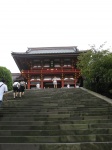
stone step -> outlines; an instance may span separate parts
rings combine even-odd
[[[19,104],[21,107],[21,104],[24,103],[22,104],[26,104],[28,107],[31,103],[31,105],[43,105],[41,104],[45,105],[49,103],[50,104],[55,104],[53,105],[57,104],[61,105],[59,106],[65,105],[69,106],[70,104],[70,107],[72,102],[74,105],[80,106],[78,107],[82,106],[83,108],[83,106],[90,107],[94,106],[98,100],[96,102],[94,101],[95,102],[90,101],[90,105],[88,102],[87,104],[87,100],[83,101],[82,100],[81,98],[80,101],[77,101],[74,97],[74,99],[69,98],[71,99],[62,100],[64,99],[58,99],[58,101],[56,100],[55,102],[54,99],[49,100],[49,101],[45,99],[44,99],[40,101],[38,99],[35,101],[31,100],[33,101],[29,101],[27,97],[27,100],[26,98],[24,99],[23,99],[15,100],[17,99],[13,100],[7,100],[5,104],[2,106],[7,107],[7,103],[8,105],[10,102],[10,106],[14,106],[14,104]],[[112,107],[107,103],[105,102],[104,104],[101,100],[99,103],[99,104],[96,105],[96,107],[102,107],[100,106],[105,107]],[[19,102],[21,102],[23,103],[21,103]]]
[[[95,110],[85,108],[85,109],[78,110],[80,109],[73,107],[74,108],[66,107],[67,108],[59,107],[58,105],[57,109],[55,106],[55,108],[51,107],[47,108],[49,107],[42,107],[44,108],[40,107],[36,107],[35,105],[35,108],[29,107],[31,108],[24,108],[26,107],[20,108],[16,107],[13,109],[14,108],[9,108],[0,110],[0,112],[3,111],[1,112],[5,114],[10,113],[8,114],[12,113],[11,114],[18,112],[19,113],[29,113],[27,112],[32,113],[40,113],[38,112],[43,113],[47,113],[47,114],[51,112],[58,113],[78,113],[78,114],[80,113],[91,114],[89,113],[94,114],[98,113],[101,114],[105,114],[103,113],[108,114],[112,114],[112,110],[103,109],[102,107],[102,110],[98,109],[93,109]]]
[[[13,117],[11,118],[19,117],[17,118],[26,117],[24,118],[30,117],[39,119],[40,118],[45,118],[49,120],[51,118],[61,118],[65,119],[63,118],[68,118],[72,120],[73,119],[77,118],[78,117],[84,119],[82,120],[90,119],[88,120],[95,119],[111,119],[112,117],[112,115],[108,113],[106,114],[107,113],[103,114],[101,114],[97,113],[99,114],[95,113],[97,114],[81,113],[57,113],[51,112],[53,113],[45,113],[47,114],[43,113],[44,114],[40,113],[32,113],[34,114],[30,113],[24,113],[20,114],[22,113],[8,114],[0,113],[2,117],[3,116],[5,118],[9,118]]]
[[[83,129],[88,129],[88,125],[86,124],[62,124],[58,125],[2,125],[4,126],[0,125],[0,130],[68,130]]]
[[[109,135],[105,134],[105,135],[100,134],[94,135],[96,134],[93,134],[89,135],[78,135],[74,136],[76,135],[72,136],[70,135],[64,136],[66,135],[62,136],[5,136],[7,137],[3,136],[0,136],[0,143],[71,143],[84,142],[82,143],[87,142],[111,142],[112,140],[112,136],[110,133]]]
[[[92,103],[92,105],[95,104],[97,101],[97,106],[101,106],[100,105],[102,102],[102,106],[109,106],[108,102],[107,104],[106,101],[102,101],[102,100],[96,97],[94,98],[96,99],[92,99],[92,97],[88,99],[88,98],[83,99],[85,98],[83,97],[78,97],[78,98],[74,96],[75,97],[71,96],[71,98],[68,94],[66,98],[62,96],[61,98],[61,95],[58,99],[58,97],[55,98],[52,96],[48,98],[46,95],[44,98],[41,96],[39,98],[39,94],[38,96],[32,97],[32,101],[34,105],[34,103],[37,104],[41,104],[42,102],[46,103],[44,102],[54,103],[58,103],[60,100],[60,104],[62,104],[64,101],[66,105],[67,103],[68,105],[71,104],[72,101],[74,104],[80,104],[78,105],[82,104],[80,105],[86,104],[87,100],[88,101],[87,106],[91,106]],[[20,98],[13,99],[13,97],[9,99],[9,98],[8,96],[8,101],[6,101],[7,104],[10,100],[11,104],[20,102],[21,101],[24,103],[28,102],[31,103],[30,99],[27,99],[32,96],[30,95],[28,96],[27,96]],[[78,100],[79,98],[80,100],[80,101]],[[55,96],[57,96],[56,94]],[[36,102],[35,100],[36,98]]]
[[[102,128],[110,128],[112,127],[112,123],[107,123],[109,124],[103,123],[99,124],[66,124],[50,125],[0,125],[0,130],[68,130],[83,129],[87,129]]]
[[[31,104],[31,101],[27,98],[29,97],[25,97],[24,99],[22,98],[12,100],[14,99],[8,99],[8,101],[6,101],[6,103],[7,105],[10,101],[10,105],[14,105],[16,102],[16,104],[20,102],[21,102],[28,105],[29,102],[31,105],[34,104],[39,105],[39,104],[41,105],[42,103],[45,104],[47,103],[56,104],[60,102],[60,105],[64,104],[71,105],[71,101],[74,105],[80,105],[78,106],[82,105],[82,106],[86,104],[87,103],[87,105],[85,106],[90,107],[88,106],[92,107],[93,104],[94,106],[96,102],[98,102],[99,99],[96,99],[96,101],[94,100],[90,99],[92,100],[88,99],[87,101],[87,98],[84,102],[84,100],[80,98],[80,101],[79,101],[74,97],[75,98],[70,97],[72,98],[69,97],[69,99],[67,98],[68,99],[59,98],[58,100],[51,97],[50,99],[45,99],[47,98],[42,99],[42,97],[37,98],[37,99],[36,101],[32,99],[33,104],[32,102]],[[107,107],[110,105],[104,101],[104,102],[100,100],[98,104],[97,103],[97,108],[98,107],[102,106],[100,104],[102,103],[103,108],[104,106]],[[88,103],[86,102],[88,101]],[[4,106],[6,106],[5,104]]]
[[[33,113],[31,114],[36,113],[42,113],[40,114],[45,113],[47,113],[48,114],[52,112],[57,113],[79,113],[77,114],[82,113],[93,113],[91,114],[97,113],[95,114],[100,113],[110,113],[111,115],[112,111],[108,110],[81,110],[73,109],[75,110],[71,109],[67,108],[69,109],[66,108],[66,109],[57,108],[59,109],[49,109],[51,108],[47,109],[43,109],[39,108],[35,109],[27,109],[23,108],[25,109],[19,109],[5,110],[0,111],[1,112],[5,113],[3,114],[8,114],[8,113],[12,114],[17,112],[18,113],[25,113],[23,114],[28,113]]]
[[[64,135],[62,136],[69,135],[87,135],[96,134],[94,135],[101,134],[103,135],[108,134],[108,135],[111,134],[112,136],[112,128],[96,128],[92,129],[82,129],[66,130],[0,130],[0,136],[24,136],[22,135],[27,136],[53,136]]]
[[[49,117],[4,117],[0,118],[0,121],[50,121],[63,120],[61,119],[66,120],[74,120],[72,119],[77,120],[87,120],[94,119],[92,120],[99,119],[112,119],[112,116],[76,116],[70,117],[70,115],[62,115],[58,116],[60,115],[52,116],[52,115]]]
[[[31,113],[34,114],[32,113],[48,114],[52,112],[55,113],[88,113],[95,114],[100,113],[98,114],[102,113],[101,114],[105,113],[108,114],[112,114],[112,110],[103,109],[102,107],[102,110],[98,109],[92,110],[90,109],[80,110],[73,108],[74,109],[70,108],[72,109],[68,108],[64,108],[64,109],[61,107],[56,108],[52,109],[54,108],[47,108],[49,109],[45,108],[44,109],[42,108],[32,109],[30,108],[26,109],[28,108],[20,109],[17,108],[13,109],[9,110],[11,109],[4,110],[6,109],[2,110],[2,113],[6,114],[10,113],[8,114],[12,114],[16,113],[16,112],[20,114],[25,113],[23,114],[27,113]]]
[[[50,125],[65,124],[96,124],[94,123],[98,124],[96,123],[100,124],[102,123],[105,124],[103,123],[109,124],[107,123],[112,123],[112,119],[104,119],[98,120],[100,119],[92,120],[94,119],[90,120],[61,120],[47,121],[24,121],[26,120],[20,121],[10,121],[12,120],[8,121],[0,121],[0,125]]]
[[[82,143],[78,142],[80,143],[4,143],[0,144],[1,150],[112,150],[111,147],[112,149],[112,142],[94,142],[88,143],[90,142]]]
[[[88,106],[91,107],[97,103],[96,107],[97,105],[97,107],[101,107],[101,103],[103,107],[108,107],[108,106],[112,107],[105,101],[103,101],[96,97],[94,98],[96,99],[89,98],[91,99],[87,99],[86,97],[85,101],[83,97],[77,97],[79,98],[73,97],[69,97],[69,96],[68,94],[67,98],[62,97],[61,99],[61,97],[54,99],[54,97],[50,97],[48,100],[47,97],[43,98],[42,97],[41,95],[39,98],[39,95],[36,99],[36,95],[33,99],[31,96],[31,95],[28,96],[24,98],[15,99],[11,98],[13,99],[8,99],[4,105],[5,106],[10,103],[10,105],[14,106],[14,104],[16,104],[20,103],[19,105],[21,105],[21,103],[20,102],[24,103],[25,104],[30,105],[28,104],[35,105],[33,104],[39,105],[48,103],[55,104],[59,103],[61,105],[65,104],[66,105],[71,105],[72,102],[75,105],[79,105],[79,106],[81,105],[82,106],[86,104],[87,108]],[[31,102],[29,98],[29,97],[33,100]],[[80,98],[80,102],[79,100]]]
[[[47,112],[45,113],[54,112],[58,112],[67,113],[65,112],[71,113],[69,112],[76,113],[107,113],[105,114],[109,113],[112,114],[112,110],[103,109],[103,107],[101,111],[101,109],[95,109],[93,110],[89,108],[88,110],[88,108],[82,109],[77,108],[73,107],[68,107],[62,108],[64,107],[58,107],[60,106],[53,108],[55,107],[45,107],[41,108],[43,107],[38,107],[34,106],[32,109],[32,107],[28,108],[22,107],[24,108],[20,108],[16,107],[13,109],[14,108],[9,108],[0,110],[1,113],[1,110],[4,114],[7,113],[12,113],[19,112],[21,113],[30,112],[34,113],[32,112],[40,112],[44,113]]]
[[[54,114],[55,113],[44,114],[34,113],[36,114],[27,113],[29,114],[25,113],[27,114],[22,113],[24,114],[14,113],[16,114],[3,114],[4,118],[7,117],[18,117],[18,118],[22,116],[22,117],[26,117],[39,118],[47,118],[45,119],[50,118],[72,118],[76,116],[81,116],[85,118],[83,119],[88,118],[95,118],[93,119],[97,118],[101,119],[100,118],[104,119],[103,118],[102,116],[106,117],[108,120],[108,116],[110,116],[112,115],[107,113],[103,114],[96,113],[98,114],[93,114],[89,113],[91,114],[85,113],[73,113],[75,114],[66,113],[62,114],[64,113],[60,113]]]

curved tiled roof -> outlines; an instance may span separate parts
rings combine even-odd
[[[78,50],[76,46],[72,47],[47,47],[33,48],[27,48],[29,49],[25,52],[28,54],[47,54],[60,53],[76,53]]]

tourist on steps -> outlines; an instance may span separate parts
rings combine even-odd
[[[26,88],[26,84],[24,80],[21,80],[20,83],[20,97],[25,95],[24,94]]]
[[[19,90],[20,86],[20,83],[18,81],[14,81],[13,86],[13,97],[14,99],[18,97],[18,93],[19,94],[19,98],[20,96],[21,98]]]
[[[8,88],[6,84],[5,85],[5,80],[3,78],[0,82],[0,107],[1,107],[3,99],[4,92],[5,94],[8,90]]]
[[[55,75],[53,79],[52,79],[54,87],[55,88],[57,88],[57,79]]]

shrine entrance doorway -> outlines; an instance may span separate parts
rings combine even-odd
[[[44,88],[54,88],[53,82],[51,81],[47,81],[49,82],[44,82],[43,85]],[[57,86],[57,88],[61,88],[61,81],[58,81]]]

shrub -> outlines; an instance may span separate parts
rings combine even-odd
[[[9,70],[5,67],[0,66],[0,79],[4,78],[8,87],[9,92],[11,89],[12,91],[12,76],[10,70]]]

